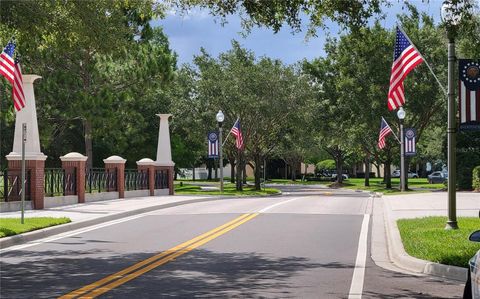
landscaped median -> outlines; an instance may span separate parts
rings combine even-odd
[[[210,185],[207,187],[196,185],[181,183],[183,184],[175,184],[175,194],[186,195],[209,195],[244,196],[257,196],[268,195],[281,194],[280,190],[273,188],[262,188],[261,190],[257,190],[252,186],[244,186],[242,191],[237,191],[234,185],[232,184],[225,185],[223,193],[220,192],[218,184],[214,185]]]
[[[70,218],[63,217],[59,218],[47,217],[34,217],[30,218],[24,218],[24,224],[21,224],[20,218],[0,218],[0,238],[11,236],[45,228],[71,222]]]
[[[365,179],[361,178],[351,178],[344,181],[340,187],[348,189],[361,190],[375,192],[381,192],[386,195],[400,194],[404,193],[399,190],[400,180],[399,178],[392,178],[392,188],[387,190],[385,183],[383,183],[383,178],[371,178],[369,181],[371,186],[364,186]],[[408,186],[410,190],[408,190],[407,193],[427,192],[438,190],[442,190],[446,187],[442,184],[429,184],[426,178],[408,178]]]
[[[461,217],[457,218],[459,229],[455,230],[444,230],[447,219],[446,217],[424,217],[426,218],[406,219],[399,219],[397,223],[405,250],[409,255],[420,259],[442,264],[462,267],[466,268],[469,260],[480,248],[479,244],[468,240],[469,235],[473,232],[480,229],[480,218],[476,217]]]

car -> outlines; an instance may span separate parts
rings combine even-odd
[[[448,174],[445,172],[440,171],[436,171],[428,175],[428,182],[429,184],[440,183],[444,183],[448,178]]]
[[[331,177],[331,180],[334,181],[335,181],[337,177],[337,173],[333,173]],[[347,174],[342,174],[343,181],[344,180],[348,180],[349,178]]]
[[[471,299],[480,298],[480,250],[478,250],[476,254],[469,260],[469,265],[467,283],[466,281],[463,297],[465,299]],[[470,235],[469,240],[473,242],[480,242],[480,230],[477,230]]]
[[[408,178],[419,178],[418,174],[414,172],[408,172]]]
[[[401,174],[400,170],[394,170],[392,173],[391,177],[394,178],[400,178],[400,174]],[[419,177],[417,173],[412,172],[408,172],[408,178],[417,178]]]

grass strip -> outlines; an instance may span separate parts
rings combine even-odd
[[[447,219],[446,217],[424,217],[426,218],[406,219],[399,219],[397,223],[405,250],[410,255],[421,259],[443,264],[463,267],[467,267],[468,260],[480,249],[480,243],[472,242],[468,240],[469,235],[473,232],[480,229],[480,218],[472,217],[461,217],[457,218],[459,229],[455,230],[444,230]]]
[[[36,230],[48,227],[54,226],[71,222],[70,218],[64,217],[57,218],[49,217],[34,217],[30,218],[24,218],[24,224],[21,224],[20,218],[0,218],[0,238],[14,235]]]
[[[250,186],[244,186],[242,191],[237,191],[235,186],[227,186],[229,185],[224,186],[224,192],[222,193],[218,190],[202,190],[201,186],[186,184],[175,184],[175,194],[202,195],[221,195],[244,196],[265,195],[278,194],[281,192],[277,189],[273,188],[267,188],[260,190],[255,190],[255,188]]]

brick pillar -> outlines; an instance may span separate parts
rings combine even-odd
[[[41,160],[25,160],[25,168],[27,173],[30,172],[30,199],[32,202],[34,209],[44,209],[44,177],[45,159]],[[8,162],[8,168],[9,172],[21,174],[21,160],[16,159],[12,159],[7,156]]]
[[[154,161],[148,158],[144,158],[136,162],[137,164],[137,169],[140,173],[142,171],[147,171],[148,173],[148,181],[150,196],[154,196],[155,180],[155,176]]]
[[[60,158],[62,162],[62,167],[67,173],[68,170],[73,168],[77,170],[75,172],[76,178],[76,193],[78,197],[78,203],[85,203],[85,180],[86,162],[89,157],[83,156],[81,153],[73,152],[61,157]]]
[[[105,169],[108,173],[109,170],[116,169],[117,181],[116,179],[117,186],[117,190],[119,194],[119,198],[124,198],[125,186],[125,164],[126,160],[121,157],[117,156],[112,156],[108,158],[103,160],[105,164]]]
[[[167,166],[155,165],[154,169],[157,171],[165,170],[167,171],[168,179],[169,191],[169,195],[174,195],[174,172],[174,166]]]

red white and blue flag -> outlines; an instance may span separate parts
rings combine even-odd
[[[15,64],[14,81],[12,91],[12,96],[14,104],[16,111],[20,111],[21,109],[25,107],[25,98],[23,88],[23,79],[20,64],[18,60],[18,59],[15,60]]]
[[[385,139],[391,132],[392,134],[392,130],[388,124],[382,116],[381,124],[380,133],[379,132],[378,146],[379,149],[383,149],[386,145]]]
[[[413,128],[406,128],[405,131],[405,135],[404,133],[405,138],[404,142],[405,146],[405,155],[408,156],[414,156],[416,153],[416,130]]]
[[[237,149],[242,150],[244,146],[244,142],[242,132],[241,130],[240,119],[237,119],[237,120],[231,130],[231,134],[236,137],[236,145]]]
[[[459,62],[459,106],[460,126],[460,130],[480,130],[480,60],[460,59]]]
[[[14,80],[15,66],[14,59],[15,43],[12,41],[10,41],[3,50],[0,55],[0,74],[4,76],[12,85],[14,84]]]
[[[219,156],[219,143],[218,132],[216,131],[212,131],[208,133],[208,158],[218,158]]]
[[[389,110],[394,110],[402,106],[405,102],[404,89],[404,85],[403,83],[406,77],[415,67],[423,62],[423,59],[421,55],[405,34],[397,27],[393,64],[391,70],[390,85],[388,95],[388,106]]]

